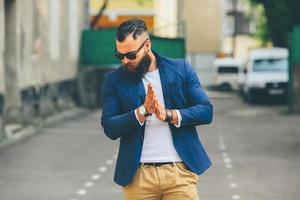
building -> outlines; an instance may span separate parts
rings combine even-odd
[[[3,108],[3,101],[5,101],[4,110],[6,123],[14,123],[22,121],[23,114],[28,121],[34,109],[39,114],[48,114],[55,111],[54,107],[59,103],[61,98],[66,97],[71,94],[63,95],[63,90],[68,91],[76,78],[80,37],[81,31],[84,26],[85,6],[85,2],[80,0],[69,0],[65,1],[55,0],[0,0],[0,94]]]

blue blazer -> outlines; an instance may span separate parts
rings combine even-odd
[[[161,56],[155,53],[161,81],[165,105],[166,109],[178,109],[182,117],[181,127],[176,128],[173,124],[169,123],[175,148],[183,161],[187,165],[188,169],[197,174],[201,174],[210,167],[211,163],[201,143],[195,126],[205,124],[211,123],[213,116],[213,108],[199,81],[197,74],[189,63],[184,59],[173,59]],[[124,186],[128,184],[133,178],[136,172],[139,167],[144,135],[145,124],[141,127],[135,116],[134,110],[143,104],[145,99],[145,90],[141,79],[137,80],[129,76],[121,66],[118,70],[105,74],[102,92],[102,99],[103,109],[101,119],[101,123],[104,129],[105,134],[112,140],[120,139],[119,152],[116,165],[114,180],[117,184]]]

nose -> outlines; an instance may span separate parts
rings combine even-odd
[[[122,61],[123,61],[124,64],[127,64],[131,61],[125,56]]]

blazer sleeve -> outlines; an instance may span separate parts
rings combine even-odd
[[[182,109],[179,110],[181,114],[182,118],[181,125],[182,127],[187,126],[194,126],[211,123],[213,118],[213,107],[203,89],[198,78],[197,74],[190,64],[185,60],[184,62],[185,68],[185,82],[184,86],[186,90],[186,97],[189,107]]]
[[[127,113],[122,113],[121,103],[118,97],[109,74],[106,74],[104,80],[102,90],[102,105],[103,107],[101,119],[101,124],[104,130],[104,132],[110,139],[114,140],[119,138],[133,133],[139,129],[140,127],[138,120],[136,118],[134,110]]]

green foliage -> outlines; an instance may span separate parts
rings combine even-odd
[[[141,6],[143,6],[145,2],[145,0],[134,0]]]
[[[272,41],[274,46],[286,47],[288,43],[288,35],[289,33],[295,25],[300,24],[300,0],[271,0],[273,1],[267,0],[248,0],[254,5],[260,4],[264,6],[266,21],[265,25],[266,27],[266,34]],[[258,26],[263,26],[263,23]],[[259,34],[265,34],[264,32]],[[263,30],[262,28],[258,30]]]
[[[261,46],[263,47],[267,46],[270,41],[269,36],[268,38],[267,21],[266,17],[264,14],[264,10],[263,6],[259,5],[252,5],[255,9],[252,10],[251,15],[252,15],[250,19],[251,21],[255,21],[256,28],[256,32],[254,33],[254,37],[261,41]]]

